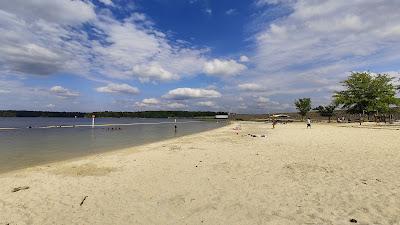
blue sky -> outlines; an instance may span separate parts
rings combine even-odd
[[[204,110],[255,113],[293,111],[293,100],[302,97],[311,97],[314,105],[329,104],[333,91],[341,89],[339,83],[352,71],[370,71],[399,77],[400,45],[400,2],[396,0],[377,1],[373,0],[358,1],[336,0],[309,1],[305,0],[173,0],[37,0],[0,1],[0,109],[13,109],[67,111],[88,111],[111,110],[119,111],[158,110]]]

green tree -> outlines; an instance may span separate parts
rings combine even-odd
[[[374,75],[369,72],[353,72],[349,77],[349,78],[341,82],[344,89],[343,91],[339,91],[334,94],[335,103],[342,106],[343,109],[347,109],[348,112],[353,113],[358,113],[360,114],[365,112],[369,113],[371,112],[388,113],[393,105],[400,105],[400,100],[396,97],[399,87],[392,83],[394,78],[386,74],[380,74]]]
[[[317,110],[320,115],[324,117],[328,117],[328,121],[329,123],[331,122],[331,118],[334,114],[334,112],[337,106],[333,104],[326,106],[318,106],[318,107],[314,109]]]
[[[300,115],[302,116],[302,120],[304,120],[304,118],[311,109],[311,99],[309,98],[303,98],[296,100],[294,104],[299,112]]]

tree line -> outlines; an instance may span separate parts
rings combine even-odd
[[[4,110],[0,110],[0,117],[92,117],[93,114],[97,117],[107,117],[118,118],[122,117],[143,118],[158,118],[179,117],[183,118],[206,117],[213,117],[218,114],[229,114],[225,112],[199,111],[149,111],[127,112],[120,112],[108,111],[87,113],[79,112],[61,112],[39,111],[32,111]]]
[[[321,105],[315,108],[314,108],[321,116],[329,118],[329,122],[335,113],[335,109],[340,108],[346,110],[347,113],[359,115],[361,124],[364,114],[368,116],[373,115],[376,117],[384,117],[386,122],[386,116],[398,111],[400,104],[400,99],[396,96],[400,90],[400,86],[394,83],[395,78],[390,76],[387,74],[373,74],[369,72],[353,72],[347,79],[341,82],[343,90],[334,92],[332,102],[328,105]],[[312,108],[312,103],[310,98],[300,98],[294,102],[296,108],[303,119]]]
[[[200,111],[149,111],[127,112],[121,112],[106,111],[102,112],[95,112],[85,115],[91,117],[93,114],[97,117],[126,117],[147,118],[158,118],[179,117],[185,117],[189,118],[198,117],[214,117],[215,115],[224,114],[229,114],[225,112]]]
[[[61,112],[41,111],[35,111],[15,110],[0,110],[0,117],[76,117],[84,117],[88,113],[76,112]]]

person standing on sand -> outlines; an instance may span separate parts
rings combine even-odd
[[[310,128],[311,130],[311,122],[310,118],[307,118],[307,129]]]
[[[272,125],[274,127],[272,127],[274,130],[276,123],[277,125],[277,121],[274,119],[273,118]]]

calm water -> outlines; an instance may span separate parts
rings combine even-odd
[[[59,160],[62,160],[132,146],[158,141],[217,128],[226,124],[224,122],[208,121],[202,121],[186,119],[177,119],[177,132],[174,131],[174,119],[150,119],[128,118],[96,118],[96,127],[91,129],[91,119],[85,118],[4,118],[0,117],[0,173],[3,172]],[[5,128],[18,128],[16,129],[3,129]]]

